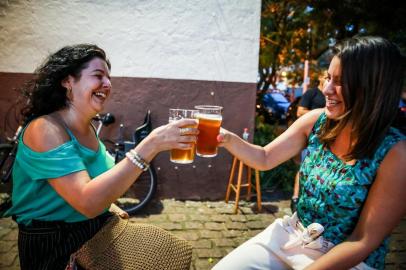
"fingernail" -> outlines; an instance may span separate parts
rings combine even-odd
[[[224,139],[224,135],[223,134],[219,134],[218,136],[217,134],[217,142],[221,143]]]

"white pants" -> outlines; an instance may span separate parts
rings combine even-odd
[[[311,264],[318,258],[324,254],[321,250],[303,247],[303,244],[286,250],[281,248],[285,244],[297,236],[285,230],[282,219],[278,219],[263,231],[238,247],[221,260],[212,270],[268,270],[291,269],[303,269]],[[374,269],[363,263],[362,263],[351,269],[364,270]]]

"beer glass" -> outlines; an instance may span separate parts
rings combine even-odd
[[[186,164],[192,163],[194,159],[195,151],[195,143],[191,143],[193,147],[192,148],[187,150],[179,149],[172,149],[170,153],[170,161],[175,163]],[[169,122],[185,118],[194,119],[196,118],[197,110],[177,109],[169,109]],[[191,127],[195,128],[198,126],[194,125],[187,125],[182,127],[183,128],[191,128]]]
[[[219,132],[222,120],[222,107],[218,106],[204,105],[199,105],[194,108],[198,110],[197,117],[196,117],[199,121],[198,127],[199,131],[196,148],[196,155],[203,157],[213,157],[217,155],[217,148],[218,144],[217,139]]]

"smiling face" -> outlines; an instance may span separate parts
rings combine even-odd
[[[336,55],[332,60],[329,67],[328,72],[327,79],[324,85],[323,91],[322,91],[326,98],[326,103],[325,112],[328,118],[333,119],[337,119],[344,114],[346,109],[344,99],[342,92],[342,85],[341,76],[342,72],[340,60]]]
[[[106,63],[102,58],[95,57],[87,63],[87,66],[81,71],[80,78],[76,79],[70,75],[65,83],[67,88],[71,88],[72,90],[70,96],[70,104],[76,109],[92,116],[99,112],[103,111],[105,102],[109,96],[111,91],[110,72]]]

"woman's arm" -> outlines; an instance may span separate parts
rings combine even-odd
[[[245,141],[235,134],[223,129],[221,133],[224,133],[220,146],[224,146],[228,151],[249,166],[256,169],[263,170],[268,170],[273,168],[285,161],[293,157],[306,147],[308,137],[316,121],[324,109],[320,109],[318,110],[314,110],[295,121],[288,129],[273,141],[264,147],[254,145]]]
[[[404,201],[406,197],[406,172],[405,168],[406,160],[406,141],[401,141],[392,148],[385,157],[378,170],[376,178],[370,190],[356,227],[350,237],[344,242],[338,245],[321,257],[309,267],[306,269],[348,269],[356,265],[365,260],[367,256],[381,244],[385,237],[389,235],[393,229],[397,226],[402,218],[406,213],[406,205]]]
[[[125,158],[111,169],[96,177],[91,181],[87,171],[81,171],[57,178],[49,179],[50,184],[60,196],[64,198],[71,206],[84,215],[90,218],[96,216],[109,206],[129,188],[138,177],[143,172],[126,158]],[[197,124],[195,120],[183,119],[160,127],[152,131],[135,149],[138,154],[147,161],[151,161],[155,155],[161,151],[174,148],[183,149],[188,149],[192,146],[188,143],[196,140],[197,129],[192,130],[193,134],[188,136],[181,136],[179,130],[181,126]],[[24,143],[35,151],[44,152],[54,148],[69,140],[69,137],[61,126],[51,120],[45,117],[36,120],[28,126],[24,136]]]

